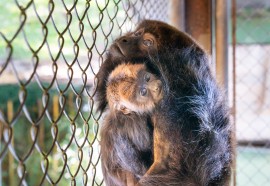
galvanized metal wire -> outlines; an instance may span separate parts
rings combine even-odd
[[[168,2],[161,0],[156,1],[132,0],[88,0],[84,1],[72,0],[68,1],[60,0],[39,1],[29,0],[14,0],[0,3],[1,8],[0,19],[2,23],[0,27],[0,84],[8,84],[7,89],[0,90],[3,93],[13,86],[13,91],[7,94],[13,99],[6,98],[1,102],[0,113],[0,134],[1,144],[0,151],[1,167],[0,182],[4,185],[103,185],[103,180],[100,165],[99,142],[98,132],[100,116],[94,112],[95,103],[93,97],[95,93],[96,81],[95,76],[104,59],[104,55],[108,47],[114,38],[132,29],[141,20],[147,18],[167,21]]]

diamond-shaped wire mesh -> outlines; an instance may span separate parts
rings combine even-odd
[[[237,0],[237,16],[236,37],[237,41],[236,50],[236,121],[236,132],[239,145],[237,151],[237,185],[246,186],[262,186],[270,184],[270,112],[270,27],[270,2],[267,0]]]
[[[17,0],[13,1],[0,1],[0,137],[1,141],[0,152],[1,164],[0,181],[3,186],[28,185],[103,185],[103,180],[100,165],[98,129],[100,116],[95,113],[93,109],[95,104],[93,99],[96,83],[95,76],[102,62],[106,50],[114,38],[132,29],[141,19],[148,18],[167,21],[168,1],[160,0],[88,0],[84,1],[72,0]]]

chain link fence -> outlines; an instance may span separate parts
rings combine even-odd
[[[0,1],[0,137],[1,141],[0,148],[0,185],[6,186],[23,185],[103,185],[103,180],[100,166],[99,143],[98,133],[100,116],[95,113],[93,108],[95,104],[93,99],[96,82],[95,76],[102,62],[106,50],[114,38],[133,29],[140,20],[147,18],[168,21],[168,1],[158,0],[87,0],[83,1],[73,0],[16,0],[12,1]]]
[[[237,185],[244,186],[263,186],[270,185],[270,113],[270,1],[266,0],[237,0],[236,35],[237,44],[236,47],[236,67],[235,71],[236,89],[236,132],[239,145],[237,152]]]

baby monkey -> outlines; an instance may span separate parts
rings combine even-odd
[[[153,162],[153,128],[150,116],[155,107],[161,100],[163,96],[162,82],[153,74],[148,71],[147,70],[144,64],[121,64],[114,69],[109,76],[106,89],[106,93],[109,109],[101,129],[101,160],[104,179],[107,186],[126,186],[135,185],[146,172]]]
[[[107,88],[107,99],[109,104],[110,110],[119,111],[125,114],[129,114],[132,112],[136,113],[140,115],[148,114],[152,112],[156,104],[162,99],[163,95],[162,88],[162,84],[160,80],[153,74],[147,71],[145,65],[141,64],[121,64],[111,73],[108,79]]]

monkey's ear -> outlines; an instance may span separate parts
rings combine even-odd
[[[134,36],[142,36],[144,33],[144,28],[142,28],[138,29],[138,30],[134,32]]]
[[[121,105],[120,107],[120,111],[124,114],[127,115],[131,113],[131,110],[127,109],[125,106]]]

